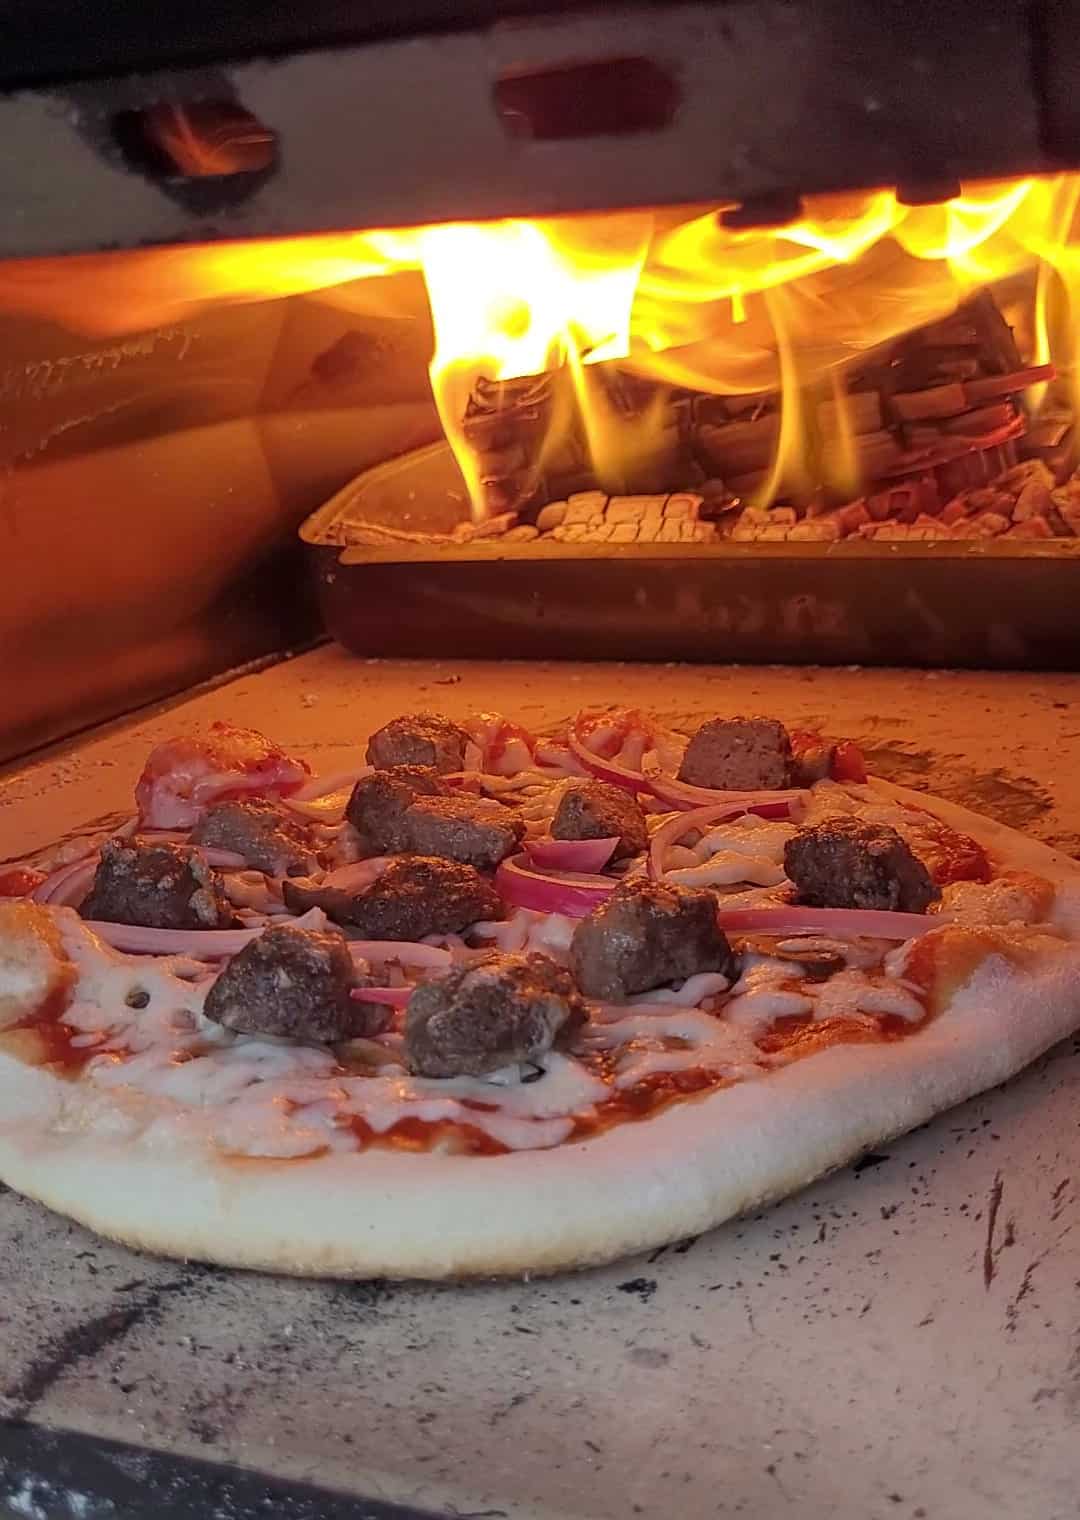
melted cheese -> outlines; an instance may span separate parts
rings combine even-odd
[[[726,978],[707,972],[620,1008],[595,1008],[575,1053],[548,1052],[540,1079],[522,1083],[513,1072],[444,1080],[416,1078],[405,1069],[400,1035],[379,1040],[380,1061],[366,1074],[342,1071],[338,1055],[327,1047],[256,1035],[236,1035],[207,1020],[201,1010],[215,973],[186,957],[156,958],[125,955],[101,943],[70,909],[53,911],[65,948],[78,969],[77,993],[65,1016],[90,1056],[81,1079],[117,1104],[101,1121],[138,1130],[148,1144],[167,1146],[200,1140],[232,1155],[286,1158],[361,1147],[360,1120],[369,1132],[384,1136],[405,1120],[473,1127],[508,1149],[540,1149],[560,1144],[607,1099],[659,1074],[701,1070],[729,1080],[757,1079],[785,1057],[762,1054],[754,1036],[783,1015],[798,1014],[818,1019],[862,1011],[918,1019],[923,1011],[913,989],[852,965],[823,984],[801,983],[797,963],[763,955],[747,954],[739,981],[725,1001]],[[522,911],[495,930],[564,957],[575,921]],[[434,1144],[454,1149],[453,1128]],[[610,1053],[610,1065],[597,1069],[595,1056]],[[708,998],[716,1004],[714,1013],[698,1006]]]
[[[491,942],[498,950],[506,952],[534,951],[544,953],[564,966],[568,961],[570,945],[578,920],[563,915],[543,913],[527,909],[517,909],[508,920],[479,922],[471,928],[470,934],[482,940]]]
[[[753,815],[746,815],[708,830],[694,846],[676,842],[666,850],[664,857],[664,878],[672,883],[692,887],[734,887],[747,882],[760,887],[775,887],[787,882],[782,863],[785,843],[795,832],[794,825],[764,819]]]
[[[677,990],[660,989],[634,995],[627,999],[629,1006],[657,1004],[692,1007],[699,1006],[705,999],[727,990],[730,984],[727,976],[717,972],[704,972],[687,978]]]
[[[749,1035],[726,1021],[696,1009],[681,1009],[665,1012],[631,1012],[603,1024],[589,1039],[594,1048],[621,1049],[615,1067],[615,1086],[620,1089],[631,1088],[647,1077],[659,1073],[702,1068],[738,1080],[761,1076],[768,1063]]]
[[[785,844],[797,831],[794,825],[747,814],[742,817],[709,830],[694,849],[699,859],[704,860],[718,851],[736,852],[760,859],[766,859],[782,864]]]
[[[785,880],[783,868],[771,860],[747,855],[736,851],[720,850],[695,867],[687,869],[665,869],[664,876],[666,881],[690,887],[727,886],[748,882],[763,886],[774,886]]]
[[[1052,907],[1054,899],[1053,887],[1042,879],[1020,873],[1010,873],[984,883],[963,881],[949,884],[943,890],[939,912],[942,918],[952,922],[977,928],[989,925],[1032,924],[1045,918]]]

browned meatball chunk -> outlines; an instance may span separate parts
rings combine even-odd
[[[571,1033],[584,1019],[584,1008],[568,973],[547,957],[539,954],[509,955],[490,952],[441,979],[420,985],[410,997],[405,1022],[405,1046],[409,1068],[418,1075],[432,1077],[479,1075],[518,1063],[535,1061],[550,1049],[558,1035]]]
[[[678,775],[678,779],[693,785],[712,789],[733,790],[779,789],[789,785],[791,766],[791,742],[785,727],[773,718],[714,718],[703,724],[690,739]]]
[[[784,870],[795,885],[799,901],[813,906],[922,912],[940,895],[926,868],[899,833],[891,827],[841,815],[799,831],[785,844]]]
[[[236,919],[226,898],[220,877],[190,847],[168,844],[144,846],[115,839],[105,843],[90,891],[80,908],[83,918],[163,929],[198,930],[229,928]]]
[[[613,859],[622,859],[637,854],[646,849],[648,842],[645,815],[635,798],[624,789],[599,781],[585,781],[568,786],[563,793],[551,824],[552,838],[564,840],[585,840],[618,837]]]
[[[525,831],[522,819],[501,804],[475,795],[453,795],[430,768],[403,766],[373,773],[356,784],[345,812],[360,836],[361,847],[373,853],[407,852],[453,860],[490,870],[515,849]]]
[[[468,734],[460,727],[441,715],[430,713],[416,713],[396,718],[372,735],[367,748],[367,763],[380,768],[404,765],[430,767],[441,773],[461,771],[464,767],[466,745],[470,742]]]
[[[735,964],[728,940],[717,924],[717,898],[707,891],[641,880],[622,883],[605,902],[577,924],[571,944],[571,967],[578,985],[587,996],[614,1002],[702,972],[719,972],[731,977]]]
[[[405,812],[402,822],[405,841],[404,848],[422,854],[439,856],[485,869],[492,869],[516,849],[525,831],[524,821],[500,803],[470,796],[442,798],[419,798]]]
[[[431,767],[400,765],[377,771],[360,779],[354,787],[345,809],[346,817],[358,832],[362,847],[373,853],[386,853],[405,848],[402,818],[407,808],[421,796],[449,796],[447,787]]]
[[[503,917],[503,905],[493,886],[468,865],[433,857],[406,855],[395,857],[372,885],[356,895],[333,888],[309,887],[305,882],[283,883],[285,903],[297,913],[320,906],[334,921],[356,929],[365,938],[379,940],[418,940],[429,934],[457,933],[480,920]]]
[[[269,927],[227,963],[207,995],[203,1010],[208,1018],[237,1033],[259,1034],[330,1043],[378,1030],[385,1011],[351,1000],[350,988],[364,981],[354,975],[353,962],[342,934],[303,929],[291,924]]]
[[[301,874],[312,871],[316,863],[309,830],[302,821],[282,807],[262,798],[225,800],[212,806],[193,828],[190,837],[193,843],[232,851],[242,856],[249,867],[274,875]]]

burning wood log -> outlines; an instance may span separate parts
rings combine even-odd
[[[1080,528],[1080,483],[1060,487],[1071,438],[1071,418],[1041,423],[1031,439],[1034,458],[1018,464],[1018,445],[1028,426],[1018,398],[1030,387],[1054,378],[1051,366],[1025,366],[1008,325],[988,292],[982,292],[951,315],[875,353],[849,374],[845,398],[810,398],[803,411],[809,475],[829,479],[828,461],[843,443],[865,487],[857,501],[837,500],[823,484],[807,499],[744,507],[763,487],[774,465],[782,418],[780,395],[718,396],[677,391],[668,396],[666,424],[683,442],[647,475],[626,481],[626,496],[599,490],[568,372],[477,387],[464,422],[466,438],[475,449],[491,521],[459,527],[455,541],[609,543],[741,541],[833,541],[855,536],[876,539],[1070,536]],[[657,389],[606,365],[595,378],[624,420],[644,415],[656,406]],[[692,488],[675,494],[656,488],[675,484]]]

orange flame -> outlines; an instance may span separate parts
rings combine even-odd
[[[781,391],[783,404],[777,449],[763,497],[797,487],[804,470],[801,418],[807,387],[833,398],[834,479],[850,477],[854,459],[844,401],[844,371],[860,354],[949,313],[977,288],[1003,281],[1028,281],[1032,314],[1032,361],[1053,359],[1080,403],[1074,334],[1080,315],[1080,175],[965,186],[960,196],[940,205],[905,207],[890,190],[808,199],[803,217],[785,228],[729,229],[714,209],[439,226],[0,265],[0,307],[58,319],[78,330],[113,335],[182,319],[209,302],[262,300],[410,270],[423,272],[436,336],[430,379],[444,428],[460,459],[477,512],[482,510],[481,486],[460,425],[477,380],[504,380],[566,366],[573,380],[587,438],[601,477],[615,479],[626,450],[645,442],[608,408],[587,367],[610,359],[657,382],[721,395]]]

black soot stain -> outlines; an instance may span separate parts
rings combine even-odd
[[[19,1378],[2,1390],[2,1396],[9,1404],[8,1418],[24,1419],[46,1395],[57,1381],[76,1365],[95,1358],[126,1337],[129,1332],[144,1322],[153,1322],[169,1297],[198,1290],[204,1279],[215,1274],[216,1269],[207,1269],[191,1262],[177,1278],[148,1288],[141,1293],[125,1284],[120,1291],[130,1294],[123,1305],[80,1322],[42,1343],[37,1355]]]
[[[624,1282],[617,1285],[617,1291],[628,1294],[636,1294],[642,1303],[646,1303],[651,1299],[657,1288],[657,1280],[638,1277]]]

